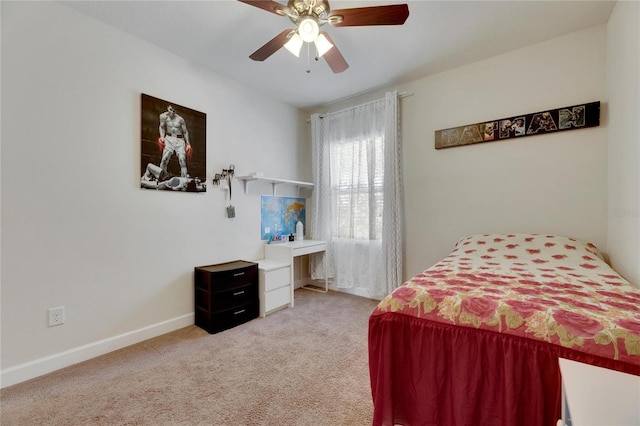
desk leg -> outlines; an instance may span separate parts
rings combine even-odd
[[[316,287],[310,286],[301,286],[301,288],[322,293],[327,293],[328,291],[328,282],[327,265],[326,252],[327,251],[323,252],[323,256],[325,256],[324,262],[325,264],[325,284],[324,289]]]
[[[294,263],[294,259],[295,258],[291,257],[288,259],[290,266],[290,284],[291,288],[290,293],[291,300],[289,305],[290,309],[294,307],[294,300],[295,284]]]

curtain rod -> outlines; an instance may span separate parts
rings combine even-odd
[[[324,118],[326,115],[338,113],[343,112],[356,107],[361,106],[368,105],[372,103],[380,101],[382,99],[380,99],[368,102],[351,107],[343,109],[338,111],[321,113],[319,118]],[[415,94],[408,92],[401,92],[397,94],[400,99],[412,96]],[[305,120],[309,123],[310,119]]]

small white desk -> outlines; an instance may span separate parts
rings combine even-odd
[[[289,264],[291,268],[291,307],[293,307],[294,277],[294,268],[293,263],[294,257],[315,253],[326,253],[326,242],[318,240],[304,240],[298,241],[269,244],[265,244],[265,259],[277,260]],[[328,283],[326,261],[325,262],[325,285],[324,289],[320,289],[307,286],[301,286],[303,288],[324,293],[328,292]]]

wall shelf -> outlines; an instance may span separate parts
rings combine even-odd
[[[246,195],[249,182],[254,181],[258,181],[267,182],[272,185],[272,191],[273,195],[276,195],[276,190],[277,186],[282,185],[292,185],[297,187],[299,192],[301,188],[307,188],[311,190],[313,189],[314,185],[313,183],[290,180],[281,179],[259,176],[249,175],[251,176],[236,176],[237,179],[242,181],[244,186],[244,191]]]

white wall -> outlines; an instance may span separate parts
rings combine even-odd
[[[499,142],[492,142],[438,150],[434,149],[434,131],[443,129],[605,99],[606,26],[598,26],[432,76],[391,88],[414,95],[401,100],[401,109],[406,217],[405,279],[420,272],[447,255],[459,238],[471,234],[492,232],[555,233],[589,240],[606,252],[607,164],[607,113],[602,112],[600,127]],[[380,91],[329,106],[328,110],[341,109],[379,96]]]
[[[256,259],[264,255],[260,235],[260,195],[242,193],[241,183],[235,180],[233,197],[237,218],[225,218],[226,194],[210,186],[205,194],[159,192],[140,189],[140,93],[144,93],[207,113],[207,179],[232,162],[239,174],[262,170],[268,176],[304,181],[311,179],[307,144],[298,143],[305,131],[297,109],[273,100],[54,2],[2,2],[2,126],[1,189],[2,193],[1,359],[2,387],[151,336],[193,323],[192,267],[238,259]],[[65,306],[66,324],[47,328],[47,308]]]
[[[607,182],[606,143],[607,121],[602,119],[600,127],[499,142],[493,142],[438,150],[434,150],[434,131],[442,129],[599,100],[605,98],[606,27],[600,26],[527,47],[412,83],[401,89],[415,94],[403,101],[402,126],[404,145],[407,235],[406,248],[406,273],[410,276],[430,266],[450,252],[455,242],[464,235],[480,233],[548,233],[565,235],[588,240],[606,250],[606,222],[605,218]]]
[[[607,50],[607,87],[609,108],[608,161],[608,229],[607,242],[612,264],[620,273],[640,288],[640,135],[638,126],[640,115],[640,3],[624,1],[616,4],[607,26],[608,37]]]

